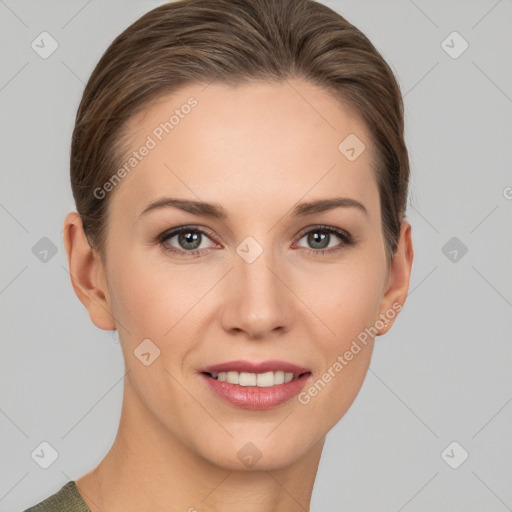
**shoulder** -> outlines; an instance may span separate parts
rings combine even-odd
[[[89,508],[82,498],[76,486],[74,481],[69,481],[58,491],[39,503],[25,510],[24,512],[91,512]]]

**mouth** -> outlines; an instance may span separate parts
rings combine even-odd
[[[247,361],[232,361],[201,369],[199,373],[209,389],[215,395],[231,405],[239,408],[257,410],[270,409],[278,406],[290,400],[301,391],[311,377],[312,373],[310,369],[282,361],[268,361],[260,363],[255,363]]]
[[[293,372],[286,372],[282,370],[270,371],[259,373],[233,371],[211,372],[201,372],[205,375],[215,380],[245,387],[253,386],[258,387],[269,387],[284,384],[298,379],[303,376],[312,373],[308,371],[295,373]]]
[[[206,367],[200,370],[201,373],[215,380],[245,387],[255,386],[258,387],[268,387],[285,384],[298,379],[305,374],[311,374],[311,369],[284,361],[276,360],[269,360],[261,362],[255,362],[244,360],[236,360]]]

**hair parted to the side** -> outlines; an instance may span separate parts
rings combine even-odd
[[[125,146],[124,131],[129,120],[155,100],[186,85],[212,82],[233,85],[260,80],[276,81],[299,78],[321,87],[362,117],[372,137],[371,147],[381,203],[382,227],[389,263],[396,249],[402,219],[405,215],[409,177],[409,160],[404,138],[403,102],[399,86],[390,67],[364,34],[332,9],[313,0],[180,0],[162,5],[148,12],[121,33],[110,45],[97,64],[86,86],[78,109],[71,145],[70,172],[73,195],[90,245],[106,260],[105,245],[108,222],[108,207],[113,191],[100,200],[93,191],[104,185],[120,167]]]

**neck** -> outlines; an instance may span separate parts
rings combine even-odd
[[[125,385],[122,412],[116,439],[106,456],[93,471],[76,480],[77,487],[92,512],[132,512],[143,510],[151,510],[155,512],[203,512],[229,512],[242,509],[248,512],[308,512],[311,496],[325,437],[317,443],[299,459],[287,466],[269,470],[232,470],[215,465],[181,442],[161,423],[148,412],[141,414],[141,405],[127,378]]]

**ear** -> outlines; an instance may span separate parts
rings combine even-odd
[[[385,291],[380,304],[380,319],[385,327],[379,329],[378,335],[385,334],[392,326],[404,304],[408,293],[410,277],[414,253],[411,234],[411,226],[409,222],[404,219],[401,224],[400,234],[396,250],[390,265]]]
[[[117,327],[112,314],[103,265],[97,251],[91,248],[83,229],[83,224],[78,212],[70,212],[66,217],[64,223],[64,244],[67,256],[69,271],[73,288],[77,296],[87,309],[91,320],[99,329],[112,330]]]

